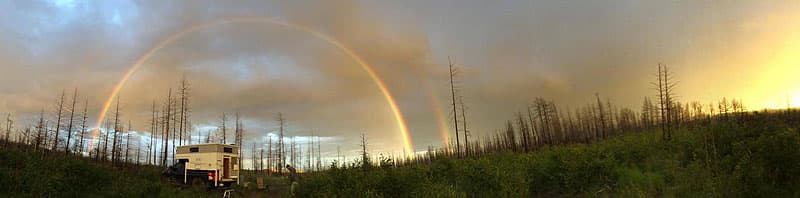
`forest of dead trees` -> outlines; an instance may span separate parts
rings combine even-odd
[[[233,123],[233,143],[229,139],[229,115],[222,112],[217,129],[205,131],[195,130],[191,121],[191,85],[184,76],[176,90],[169,89],[162,100],[152,102],[150,122],[138,124],[125,120],[124,109],[119,105],[124,98],[116,98],[113,110],[100,128],[91,128],[87,111],[88,99],[81,97],[77,88],[70,93],[63,91],[59,93],[53,108],[43,109],[32,123],[20,126],[16,124],[14,116],[8,113],[4,122],[0,123],[3,146],[20,145],[31,151],[46,154],[80,155],[98,162],[120,166],[143,165],[168,166],[173,162],[176,146],[201,143],[219,143],[240,145],[240,160],[247,158],[252,160],[251,168],[260,173],[281,173],[286,163],[306,171],[317,171],[325,169],[324,158],[329,159],[333,156],[322,156],[320,138],[312,134],[304,141],[295,141],[296,136],[286,137],[286,121],[283,113],[276,113],[274,121],[278,127],[275,136],[268,136],[266,141],[243,146],[244,126],[239,113],[235,113]],[[664,141],[670,141],[672,132],[679,127],[690,127],[717,119],[736,119],[747,111],[739,100],[723,98],[717,103],[678,102],[674,89],[676,85],[666,65],[658,64],[656,81],[652,83],[654,97],[643,97],[641,107],[636,108],[622,107],[596,93],[591,103],[572,109],[559,106],[554,101],[539,97],[533,99],[527,107],[512,114],[514,118],[507,121],[501,130],[474,138],[468,127],[467,107],[462,96],[463,88],[458,86],[456,68],[450,63],[450,73],[451,115],[455,132],[455,141],[437,148],[430,145],[427,153],[413,157],[380,155],[380,160],[372,163],[373,156],[368,153],[366,136],[362,136],[360,157],[355,159],[353,164],[399,165],[405,163],[424,163],[442,157],[468,157],[501,151],[528,152],[550,146],[575,143],[591,143],[620,133],[653,130],[660,131]],[[336,164],[345,165],[340,152],[335,159]],[[250,145],[249,154],[243,153]],[[142,133],[149,129],[149,134]]]
[[[655,81],[651,83],[654,93],[652,97],[643,97],[642,106],[635,109],[614,105],[610,99],[605,99],[598,93],[594,93],[594,102],[571,109],[558,106],[555,101],[539,97],[533,99],[526,107],[513,114],[513,119],[508,120],[502,129],[471,140],[466,118],[465,106],[456,81],[457,71],[450,63],[450,87],[452,107],[451,116],[455,133],[455,140],[442,148],[429,147],[427,154],[417,156],[413,158],[403,157],[376,162],[389,162],[393,165],[408,163],[427,163],[438,158],[469,157],[504,151],[521,152],[530,152],[545,147],[567,144],[596,142],[619,133],[647,131],[660,131],[663,141],[671,141],[673,131],[680,127],[692,127],[709,123],[714,119],[740,119],[747,111],[740,100],[723,98],[719,102],[706,104],[698,102],[678,102],[675,90],[676,84],[666,65],[658,64]]]
[[[88,99],[81,98],[77,88],[70,93],[62,91],[51,109],[42,109],[34,121],[27,126],[17,126],[13,114],[6,115],[0,135],[4,147],[15,145],[26,150],[44,155],[52,155],[57,154],[82,156],[100,163],[106,163],[116,166],[150,165],[159,166],[168,166],[172,164],[177,146],[189,144],[212,143],[233,144],[241,146],[239,164],[247,157],[253,161],[251,169],[266,173],[280,173],[286,163],[307,170],[323,170],[320,138],[312,135],[303,143],[295,141],[296,137],[285,136],[286,121],[281,112],[276,114],[275,121],[279,127],[277,137],[269,136],[268,141],[253,144],[250,156],[246,156],[244,152],[243,137],[245,133],[244,125],[239,112],[235,113],[232,128],[228,123],[230,118],[227,113],[222,113],[216,130],[203,131],[195,130],[191,121],[191,89],[189,81],[185,77],[180,81],[177,89],[168,89],[162,101],[152,101],[150,122],[141,124],[137,130],[130,120],[125,121],[124,108],[120,105],[125,99],[121,97],[116,98],[107,118],[99,128],[89,127]]]
[[[160,106],[154,100],[152,119],[150,125],[150,135],[144,134],[139,130],[134,129],[134,124],[129,120],[125,122],[120,102],[122,98],[116,98],[113,111],[100,127],[94,128],[89,126],[88,107],[89,99],[80,100],[78,88],[69,94],[64,91],[61,92],[53,108],[49,111],[42,109],[35,121],[29,126],[15,127],[9,114],[5,138],[6,145],[12,142],[25,145],[25,149],[46,154],[54,154],[58,153],[83,156],[98,162],[109,163],[115,166],[148,164],[153,165],[166,165],[168,155],[174,155],[174,146],[194,142],[190,138],[191,127],[189,101],[189,82],[184,78],[181,82],[179,91],[174,95],[171,89],[164,103]],[[17,131],[15,139],[10,138],[12,131]],[[163,146],[159,149],[155,141],[161,142]]]

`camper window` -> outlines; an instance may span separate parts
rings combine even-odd
[[[197,147],[192,147],[188,149],[190,150],[189,151],[193,153],[199,152],[199,148]]]
[[[233,149],[229,147],[225,147],[224,150],[225,153],[233,153]]]

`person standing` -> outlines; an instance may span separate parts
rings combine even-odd
[[[298,183],[299,176],[298,175],[295,168],[288,164],[287,163],[286,167],[289,172],[290,187],[290,191],[293,196],[295,195],[295,190]]]

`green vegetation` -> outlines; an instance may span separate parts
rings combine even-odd
[[[531,152],[499,151],[472,157],[435,159],[430,161],[394,166],[362,166],[354,164],[345,167],[333,165],[326,171],[304,176],[297,193],[299,197],[535,197],[570,196],[592,197],[597,196],[632,197],[800,197],[800,125],[785,120],[780,113],[756,113],[698,120],[675,129],[672,141],[665,141],[658,130],[649,130],[621,133],[607,139],[588,144],[572,144],[543,147]]]
[[[203,187],[187,188],[183,189],[174,183],[161,179],[160,174],[161,169],[153,166],[143,166],[123,168],[113,168],[109,165],[91,162],[87,159],[75,156],[66,156],[55,154],[45,156],[38,152],[25,152],[12,147],[0,149],[0,197],[202,197],[208,193]]]

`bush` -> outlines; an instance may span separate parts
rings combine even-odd
[[[0,197],[196,197],[208,193],[203,189],[183,189],[168,182],[162,182],[160,175],[160,169],[156,167],[144,166],[125,168],[113,168],[104,164],[91,163],[85,158],[74,156],[64,156],[56,154],[47,155],[42,153],[23,151],[12,148],[4,148],[0,153]]]
[[[672,141],[662,141],[658,131],[621,134],[596,143],[555,146],[528,153],[498,152],[470,158],[436,160],[426,165],[391,166],[376,168],[334,167],[327,171],[310,175],[300,182],[298,195],[316,197],[550,197],[558,196],[687,197],[764,197],[796,197],[800,195],[800,132],[767,114],[758,114],[745,121],[733,121],[718,120],[712,125],[677,130]]]

